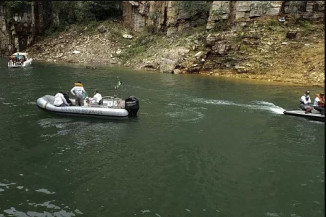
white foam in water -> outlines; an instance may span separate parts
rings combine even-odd
[[[39,217],[44,216],[55,217],[59,216],[66,217],[71,217],[76,216],[73,212],[69,212],[65,210],[61,210],[54,212],[49,211],[51,212],[46,211],[42,212],[28,211],[26,213],[21,211],[16,210],[16,208],[12,207],[9,209],[3,210],[3,212],[10,215],[11,216],[28,217],[32,217],[30,216],[36,217],[41,216]],[[1,217],[1,213],[0,215]]]
[[[261,101],[257,101],[257,103],[263,105],[263,109],[266,109],[271,111],[276,114],[284,114],[282,113],[286,110],[282,108],[278,106],[277,106],[274,104],[269,102]]]
[[[219,100],[215,99],[207,99],[199,98],[193,100],[196,102],[208,104],[220,105],[233,106],[243,107],[256,110],[263,110],[270,111],[276,114],[284,114],[282,113],[286,110],[272,103],[263,101],[256,101],[255,104],[247,104],[235,103],[231,101]]]
[[[49,190],[45,189],[39,189],[34,191],[47,194],[55,194],[55,192],[50,192]]]
[[[152,211],[148,210],[141,210],[142,215],[143,214],[146,213],[150,213]]]
[[[268,212],[264,214],[266,215],[264,216],[273,217],[279,217],[279,214],[270,212]]]
[[[51,203],[51,201],[47,201],[47,202],[42,203],[44,204],[30,203],[27,204],[35,207],[42,206],[40,207],[45,207],[51,209],[60,209],[60,207]]]

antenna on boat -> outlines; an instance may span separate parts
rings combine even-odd
[[[115,97],[117,97],[117,91],[119,87],[120,87],[122,83],[117,75],[118,82],[116,86],[114,87],[115,91]]]

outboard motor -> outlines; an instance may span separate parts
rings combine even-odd
[[[131,117],[136,117],[137,115],[137,113],[139,109],[139,101],[136,97],[132,96],[130,96],[126,99],[125,100],[125,108],[128,112],[128,116]]]

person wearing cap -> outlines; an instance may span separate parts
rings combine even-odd
[[[311,103],[310,94],[309,96],[310,92],[310,91],[307,90],[304,94],[305,95],[301,96],[300,101],[300,108],[305,111],[305,113],[311,112],[313,109],[314,108],[310,105]]]
[[[83,106],[84,104],[84,99],[87,94],[84,88],[83,89],[83,84],[79,81],[74,83],[74,87],[70,90],[71,94],[75,96],[76,97],[76,101],[75,102],[76,106]]]
[[[316,94],[316,97],[314,101],[313,108],[318,111],[323,115],[325,115],[324,99],[324,94],[322,93],[318,93],[320,94]]]

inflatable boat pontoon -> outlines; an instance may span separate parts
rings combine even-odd
[[[66,106],[60,107],[54,106],[54,95],[46,95],[37,99],[37,105],[38,107],[47,111],[54,112],[60,114],[78,116],[88,116],[99,117],[120,118],[133,117],[137,116],[137,114],[139,107],[139,101],[135,96],[131,96],[124,100],[119,98],[108,96],[103,96],[103,105],[93,104],[89,104],[85,103],[84,106],[75,106],[75,99],[70,99],[73,105],[74,106]]]
[[[287,115],[297,116],[307,118],[313,120],[325,122],[325,115],[320,114],[318,111],[313,110],[313,112],[311,113],[305,113],[305,111],[301,110],[292,110],[290,111],[284,111],[283,113]]]

